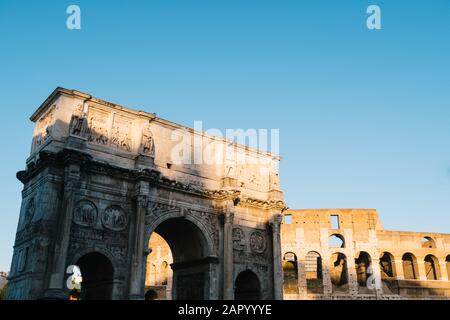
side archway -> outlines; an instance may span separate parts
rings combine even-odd
[[[91,252],[79,258],[76,264],[79,266],[83,279],[81,287],[81,300],[108,300],[112,299],[114,272],[113,264],[111,262],[105,255],[97,252]]]
[[[261,300],[261,287],[260,282],[258,277],[252,270],[247,270],[240,273],[236,279],[235,284],[235,291],[234,289],[235,300]]]

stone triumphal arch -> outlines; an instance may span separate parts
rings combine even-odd
[[[35,124],[31,153],[26,162],[26,169],[17,173],[18,179],[24,184],[21,209],[10,276],[9,299],[22,299],[67,298],[69,293],[66,287],[67,267],[74,264],[80,267],[83,278],[82,298],[87,299],[144,299],[146,295],[147,258],[154,248],[149,245],[152,235],[157,234],[167,242],[172,256],[169,267],[171,276],[171,294],[173,299],[232,299],[236,298],[282,299],[282,278],[280,232],[281,215],[285,208],[277,170],[279,158],[275,155],[245,147],[224,139],[207,135],[157,117],[153,114],[129,109],[91,96],[78,91],[57,88],[32,115],[31,119]],[[199,152],[208,146],[214,155],[222,155],[218,162],[199,164],[173,161],[173,150],[181,145],[184,155]],[[184,137],[180,140],[173,140],[174,132]]]

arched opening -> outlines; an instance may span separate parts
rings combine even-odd
[[[357,276],[357,281],[359,286],[366,287],[367,285],[367,280],[371,273],[370,271],[369,273],[371,262],[371,258],[369,254],[367,252],[361,251],[359,254],[358,258],[355,259],[355,265]]]
[[[236,279],[235,284],[235,291],[234,289],[235,300],[261,300],[261,295],[260,282],[256,274],[249,270],[247,270],[240,273]]]
[[[333,288],[333,292],[348,292],[348,279],[347,260],[345,255],[341,253],[335,253],[331,256],[330,267],[330,276]]]
[[[402,260],[403,265],[404,277],[406,279],[418,279],[418,272],[417,261],[416,257],[412,254],[411,253],[407,253],[403,255]]]
[[[320,254],[316,252],[312,251],[307,254],[305,260],[305,266],[307,286],[307,293],[314,294],[323,294],[323,284],[322,263],[322,259]]]
[[[369,254],[367,252],[361,251],[358,256],[355,260],[355,266],[357,277],[357,281],[359,288],[359,292],[362,293],[367,293],[371,290],[374,289],[369,285],[368,280],[369,278],[373,272],[371,269],[371,258]]]
[[[446,266],[448,279],[450,280],[450,256],[449,254],[446,258]]]
[[[209,298],[209,283],[210,263],[212,263],[208,257],[208,244],[205,236],[200,228],[192,222],[184,218],[173,218],[164,221],[158,225],[152,234],[149,241],[150,253],[147,258],[146,288],[157,292],[159,299],[163,299],[170,298],[178,300],[205,300]],[[156,274],[154,282],[151,273],[148,268],[152,269],[152,265],[155,265]]]
[[[399,291],[395,278],[397,276],[395,264],[395,258],[391,253],[387,252],[383,252],[380,258],[380,270],[382,283],[382,287],[383,291],[387,294],[399,294]]]
[[[427,277],[427,280],[439,280],[440,276],[439,262],[437,258],[433,255],[427,255],[424,260],[426,277]]]
[[[345,240],[343,236],[339,234],[334,234],[329,237],[329,247],[332,248],[345,248]]]
[[[108,258],[101,254],[96,252],[92,252],[81,257],[76,264],[80,269],[83,280],[81,286],[81,300],[108,300],[112,299],[112,295],[114,271],[112,263]]]
[[[422,248],[436,248],[436,245],[434,239],[430,237],[427,236],[422,238],[421,243]]]
[[[294,253],[289,252],[284,255],[282,264],[283,270],[283,286],[285,294],[298,294],[298,277],[297,258]]]
[[[394,258],[392,254],[388,252],[384,252],[381,257],[380,260],[380,264],[381,278],[384,279],[392,278],[396,277],[396,273],[394,261]]]
[[[156,291],[154,290],[148,290],[145,295],[145,300],[158,300],[158,295]]]

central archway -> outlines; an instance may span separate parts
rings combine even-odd
[[[196,224],[185,218],[182,217],[178,218],[170,218],[162,222],[154,229],[152,233],[159,235],[167,244],[170,249],[173,262],[168,268],[172,269],[171,295],[173,300],[205,300],[209,299],[209,294],[210,278],[209,280],[210,268],[209,249],[208,242],[202,230]],[[157,275],[156,278],[165,280],[160,283],[166,282],[165,275]],[[168,272],[163,268],[158,268],[159,272]],[[151,248],[150,239],[149,241],[150,248],[152,251],[156,248]]]
[[[235,284],[235,300],[261,300],[261,295],[260,282],[256,274],[249,270],[247,270],[240,273],[236,279]]]

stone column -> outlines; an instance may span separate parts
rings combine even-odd
[[[377,296],[377,298],[381,296],[383,294],[381,278],[381,274],[380,261],[377,259],[373,259],[371,264],[372,270],[372,275],[374,278],[375,292]],[[374,255],[377,256],[379,255]]]
[[[396,259],[396,260],[391,263],[393,263],[395,264],[396,278],[398,280],[402,280],[406,279],[404,277],[403,264],[403,260],[399,259],[401,260]]]
[[[425,281],[427,280],[426,270],[425,267],[425,261],[421,260],[417,260],[417,270],[414,270],[417,272],[416,277],[417,279]]]
[[[49,286],[44,295],[46,298],[57,299],[67,299],[68,297],[65,282],[67,263],[67,256],[69,245],[73,211],[74,210],[75,200],[74,195],[78,186],[80,177],[80,163],[75,160],[69,159],[68,160],[65,167],[64,180],[64,187],[63,196],[60,214],[56,219],[56,233],[52,264]]]
[[[307,291],[307,287],[306,266],[306,255],[300,253],[300,252],[296,251],[297,260],[298,280],[297,278],[298,287],[298,291],[300,299],[304,299],[306,298],[308,293]]]
[[[358,286],[356,269],[355,264],[355,258],[353,253],[349,253],[347,256],[347,268],[348,276],[349,294],[352,295],[357,295],[358,293]]]
[[[280,231],[280,227],[282,220],[282,214],[275,214],[271,222],[272,230],[273,256],[273,260],[274,282],[274,300],[283,300],[283,285],[282,281],[283,277],[282,270],[281,247]]]
[[[224,300],[234,300],[234,265],[233,242],[233,227],[234,213],[232,209],[228,209],[224,216],[224,279],[223,294]]]
[[[321,253],[323,253],[322,258],[322,268],[323,286],[324,292],[323,292],[326,297],[330,297],[333,293],[333,286],[331,280],[330,270],[331,266],[331,256],[327,250],[325,250]]]
[[[439,280],[444,281],[449,281],[449,277],[450,275],[447,275],[447,263],[445,260],[445,256],[443,260],[440,260],[439,265],[436,267],[439,268],[440,274]]]
[[[139,182],[137,186],[137,190],[135,198],[136,206],[135,232],[131,256],[130,281],[130,294],[129,296],[130,300],[140,300],[144,299],[145,279],[145,267],[147,254],[150,252],[147,248],[147,244],[145,244],[145,219],[147,204],[148,185],[143,182]]]

